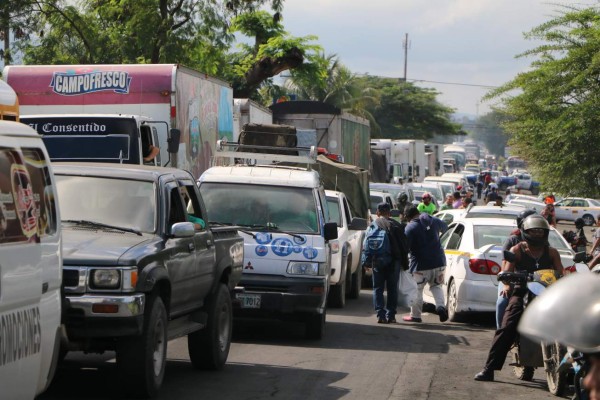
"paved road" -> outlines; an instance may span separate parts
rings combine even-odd
[[[363,290],[359,299],[348,302],[344,310],[328,310],[326,335],[322,341],[306,341],[303,337],[303,325],[273,322],[253,323],[236,323],[233,343],[228,362],[223,372],[194,371],[188,361],[186,338],[170,342],[165,382],[158,399],[340,399],[487,399],[524,399],[531,400],[556,398],[547,393],[541,370],[537,370],[533,382],[520,382],[512,375],[511,368],[507,367],[497,374],[497,382],[475,382],[472,377],[483,365],[492,336],[493,316],[487,315],[476,318],[465,324],[451,323],[440,324],[436,315],[425,314],[423,324],[377,325],[372,311],[370,290]],[[111,399],[119,396],[118,388],[113,384],[115,371],[111,353],[102,357],[84,357],[76,353],[68,356],[50,389],[40,399]]]

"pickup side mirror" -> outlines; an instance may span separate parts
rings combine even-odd
[[[171,230],[171,236],[175,238],[179,238],[190,237],[194,236],[195,233],[194,224],[190,222],[180,222],[172,225]]]
[[[338,238],[337,223],[334,222],[324,223],[324,237],[325,241],[328,241],[333,240]]]
[[[584,251],[582,252],[577,252],[573,257],[573,261],[576,263],[582,263],[586,261],[586,252]]]
[[[167,139],[168,147],[168,152],[171,153],[177,153],[179,149],[181,131],[178,129],[174,128],[170,130],[169,138]]]
[[[354,217],[350,223],[348,227],[349,230],[363,230],[367,229],[368,225],[367,220],[363,218],[355,217]],[[395,210],[398,211],[399,214],[399,210]]]

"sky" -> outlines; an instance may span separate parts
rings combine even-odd
[[[437,100],[458,112],[476,116],[489,112],[493,102],[481,101],[489,88],[508,82],[520,72],[527,70],[533,60],[532,57],[516,59],[516,55],[533,48],[539,43],[524,38],[524,33],[556,16],[564,4],[583,6],[598,3],[592,0],[582,0],[578,2],[525,0],[296,0],[285,0],[283,12],[283,25],[292,36],[316,35],[326,54],[336,54],[342,63],[354,73],[390,77],[404,77],[404,54],[403,41],[408,33],[407,79],[422,87],[433,88],[440,92]]]

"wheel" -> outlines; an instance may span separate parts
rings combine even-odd
[[[456,285],[454,280],[451,280],[449,284],[448,290],[447,301],[447,306],[449,321],[454,322],[459,322],[463,319],[461,313],[457,312],[458,307],[457,290]]]
[[[513,359],[515,364],[516,364],[513,368],[513,372],[516,378],[520,380],[527,381],[532,381],[534,373],[535,367],[527,366],[520,366],[520,363],[518,355],[518,347],[515,347],[512,351]]]
[[[595,220],[593,216],[589,214],[586,214],[582,216],[582,220],[583,219],[586,226],[592,226],[595,224]]]
[[[360,295],[361,288],[363,279],[362,274],[362,267],[359,265],[356,270],[354,274],[351,275],[351,287],[349,293],[349,298],[354,299],[358,299]]]
[[[322,314],[311,314],[307,315],[305,323],[306,325],[306,338],[312,340],[321,340],[324,333],[326,318],[326,311],[324,310]]]
[[[558,372],[559,365],[566,352],[566,348],[557,343],[553,343],[546,345],[542,344],[542,348],[547,382],[550,393],[557,396],[562,396],[565,390],[567,383],[567,372]]]
[[[216,370],[220,370],[226,362],[230,348],[232,335],[233,315],[232,305],[230,293],[225,285],[221,284],[209,302],[208,307],[208,312],[207,325],[204,329],[188,334],[188,351],[193,367],[199,369]]]
[[[346,290],[345,285],[346,287],[346,282],[338,282],[338,284],[331,286],[328,298],[328,306],[334,308],[344,308],[345,304]]]
[[[122,388],[128,395],[136,397],[152,397],[156,395],[162,383],[164,377],[167,351],[167,316],[165,307],[161,298],[156,295],[147,302],[144,318],[143,334],[139,336],[121,339],[117,344],[116,360],[118,375]]]

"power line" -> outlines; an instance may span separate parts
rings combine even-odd
[[[421,79],[415,78],[407,79],[408,81],[417,82],[432,83],[452,85],[462,86],[479,87],[491,89],[497,88],[500,86],[488,85],[474,84],[458,82],[454,82],[436,81]],[[357,76],[376,77],[376,78],[391,79],[403,80],[403,78],[383,76],[379,75],[372,75],[368,73],[356,73]]]

